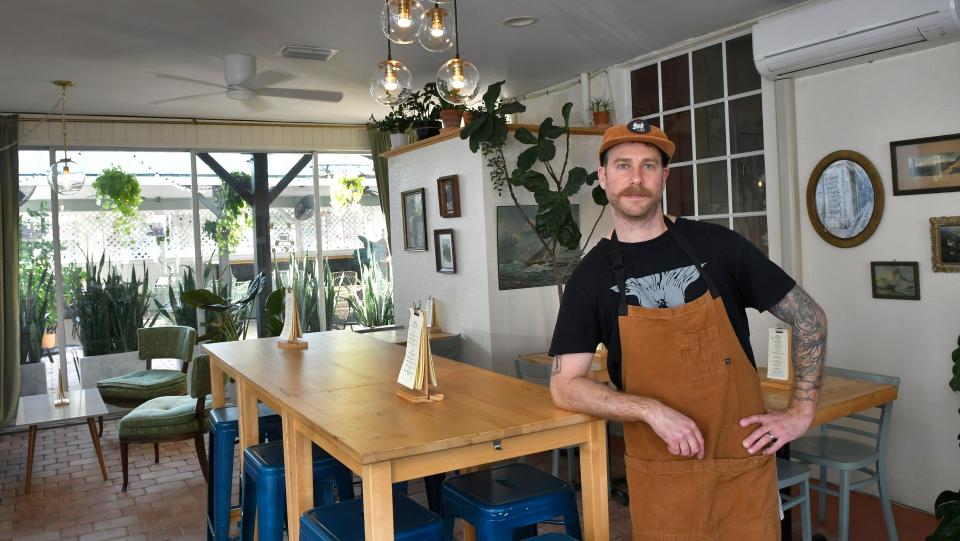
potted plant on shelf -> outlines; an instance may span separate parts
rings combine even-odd
[[[380,131],[389,134],[392,149],[397,149],[407,144],[409,140],[407,132],[411,125],[411,118],[408,117],[402,107],[402,103],[396,106],[381,120],[377,120],[371,116],[371,120],[375,127]]]
[[[139,207],[142,202],[140,186],[135,176],[128,173],[118,166],[105,168],[99,177],[92,184],[97,202],[103,209],[116,211],[120,215],[115,222],[115,226],[121,233],[130,234],[133,228],[139,221]]]
[[[403,108],[411,113],[412,124],[417,140],[422,140],[438,134],[441,126],[440,120],[441,100],[438,96],[435,83],[431,82],[425,84],[422,90],[409,93],[402,103]]]
[[[593,125],[597,127],[603,127],[605,128],[610,126],[610,112],[612,108],[612,102],[604,97],[600,96],[599,97],[593,98],[590,103],[593,119]]]

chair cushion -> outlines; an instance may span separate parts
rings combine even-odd
[[[165,396],[152,399],[137,407],[120,420],[118,429],[120,440],[132,440],[139,437],[160,438],[182,434],[190,434],[202,429],[198,424],[196,417],[196,399],[189,396]],[[205,410],[209,410],[213,401],[208,397],[205,403]],[[204,430],[208,422],[208,416],[204,415]]]
[[[790,456],[794,459],[819,465],[824,465],[832,469],[849,470],[858,469],[874,462],[878,459],[878,450],[873,446],[862,443],[845,438],[829,436],[811,436],[800,438],[790,443]]]
[[[157,370],[140,370],[119,376],[98,381],[97,386],[102,397],[107,401],[112,398],[131,400],[141,400],[145,401],[156,397],[176,395],[183,395],[186,391],[187,376],[178,370]]]

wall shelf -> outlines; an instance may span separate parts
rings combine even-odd
[[[460,130],[452,130],[432,137],[409,144],[399,148],[390,150],[381,154],[382,157],[389,158],[393,157],[451,139],[459,137]],[[585,127],[571,127],[569,132],[573,135],[595,135],[602,136],[607,128]],[[520,127],[524,127],[534,133],[538,131],[539,125],[527,124],[508,124],[508,131],[514,131]]]

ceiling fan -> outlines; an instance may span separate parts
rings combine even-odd
[[[275,70],[268,69],[257,72],[256,67],[256,57],[246,54],[229,54],[224,57],[224,71],[225,85],[171,74],[157,73],[151,74],[156,77],[194,83],[219,88],[214,92],[209,92],[153,101],[152,104],[160,104],[206,96],[224,93],[228,98],[240,101],[251,110],[263,110],[269,106],[259,97],[273,97],[330,102],[340,102],[344,93],[336,91],[283,88],[272,86],[291,79],[291,75]]]

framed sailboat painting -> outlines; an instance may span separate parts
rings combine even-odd
[[[576,250],[562,250],[555,266],[543,243],[529,224],[535,222],[538,205],[523,205],[519,208],[513,205],[497,206],[497,258],[499,290],[506,290],[550,286],[565,282],[568,275],[576,261]],[[572,205],[573,215],[579,225],[579,205]]]

